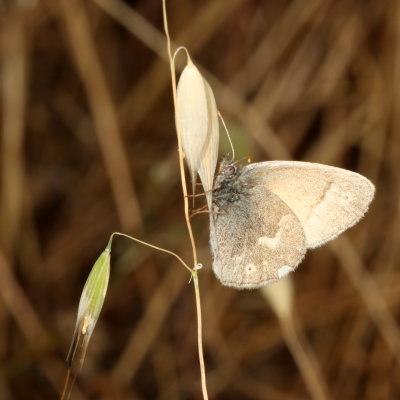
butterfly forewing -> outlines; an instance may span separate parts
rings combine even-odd
[[[214,213],[210,215],[210,241],[214,259],[213,268],[216,275],[224,285],[240,288],[256,288],[278,279],[293,271],[303,258],[306,251],[306,241],[303,229],[298,218],[281,199],[262,185],[255,185],[248,194],[241,196],[239,200],[224,203],[222,207],[214,206]]]
[[[263,185],[274,193],[287,204],[299,219],[304,230],[308,248],[317,247],[336,237],[345,230],[352,226],[360,220],[367,210],[375,191],[373,184],[363,176],[354,172],[330,166],[314,163],[287,161],[273,161],[250,164],[244,168],[248,175],[248,179],[252,179]]]

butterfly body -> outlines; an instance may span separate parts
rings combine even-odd
[[[213,270],[224,285],[242,289],[256,288],[279,279],[293,271],[303,259],[307,249],[319,246],[332,239],[358,221],[366,211],[374,193],[374,187],[368,179],[356,173],[342,169],[319,164],[289,161],[275,161],[250,164],[243,166],[224,160],[215,179],[213,194],[213,211],[210,217],[210,242],[213,255]]]
[[[224,210],[224,205],[236,202],[251,194],[251,190],[253,187],[253,181],[246,179],[245,169],[241,165],[236,165],[223,161],[220,167],[220,174],[217,175],[214,186],[213,197],[214,204],[222,211]]]

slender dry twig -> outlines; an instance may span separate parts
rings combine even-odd
[[[184,210],[187,227],[192,247],[193,255],[193,264],[195,268],[198,264],[197,257],[197,252],[191,225],[189,210],[189,205],[187,188],[184,167],[184,156],[182,146],[182,139],[180,129],[177,102],[175,67],[174,59],[172,54],[170,37],[169,32],[166,5],[166,0],[163,0],[163,15],[164,27],[167,40],[167,47],[170,66],[172,88],[175,113],[175,122],[178,142],[179,162],[182,185],[184,204]],[[199,287],[197,271],[194,267],[192,273],[196,299],[198,346],[199,358],[201,377],[201,383],[203,398],[207,400],[208,398],[206,383],[206,378],[203,351],[202,334],[202,324]]]

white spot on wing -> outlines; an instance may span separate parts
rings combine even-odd
[[[262,245],[266,246],[273,249],[277,247],[281,240],[281,232],[280,229],[274,237],[266,237],[268,236],[261,237],[258,239],[258,243]]]
[[[282,217],[279,222],[279,228],[274,237],[267,237],[269,236],[260,237],[258,240],[258,244],[269,247],[269,248],[273,249],[277,248],[279,244],[281,241],[282,228],[292,221],[292,215],[288,214]]]
[[[278,278],[280,279],[286,276],[295,269],[292,268],[292,267],[285,265],[278,269],[277,274]]]
[[[280,237],[276,236],[274,237],[260,237],[258,240],[259,244],[266,246],[270,248],[276,248],[280,241]]]

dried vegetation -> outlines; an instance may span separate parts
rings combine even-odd
[[[91,265],[104,247],[111,232],[121,230],[175,251],[188,261],[191,255],[183,215],[169,72],[162,29],[161,0],[44,0],[35,5],[23,0],[1,2],[0,27],[1,36],[0,261],[0,399],[56,399],[66,370],[63,361],[69,346],[80,292]],[[377,195],[366,218],[333,244],[310,252],[294,277],[296,327],[307,350],[312,354],[330,399],[400,399],[399,261],[400,243],[399,175],[400,143],[400,7],[399,1],[301,0],[280,1],[232,0],[182,1],[168,0],[170,27],[175,43],[187,46],[214,90],[217,102],[232,132],[238,158],[250,155],[255,161],[290,158],[325,163],[356,170],[371,179],[377,186]],[[75,393],[76,399],[200,399],[194,300],[187,272],[171,258],[118,239],[113,256],[110,289]],[[200,274],[204,317],[204,339],[209,395],[215,399],[303,399],[311,396],[287,343],[288,339],[266,301],[257,291],[239,292],[220,286],[211,273],[207,217],[199,214],[193,221],[203,268]]]

